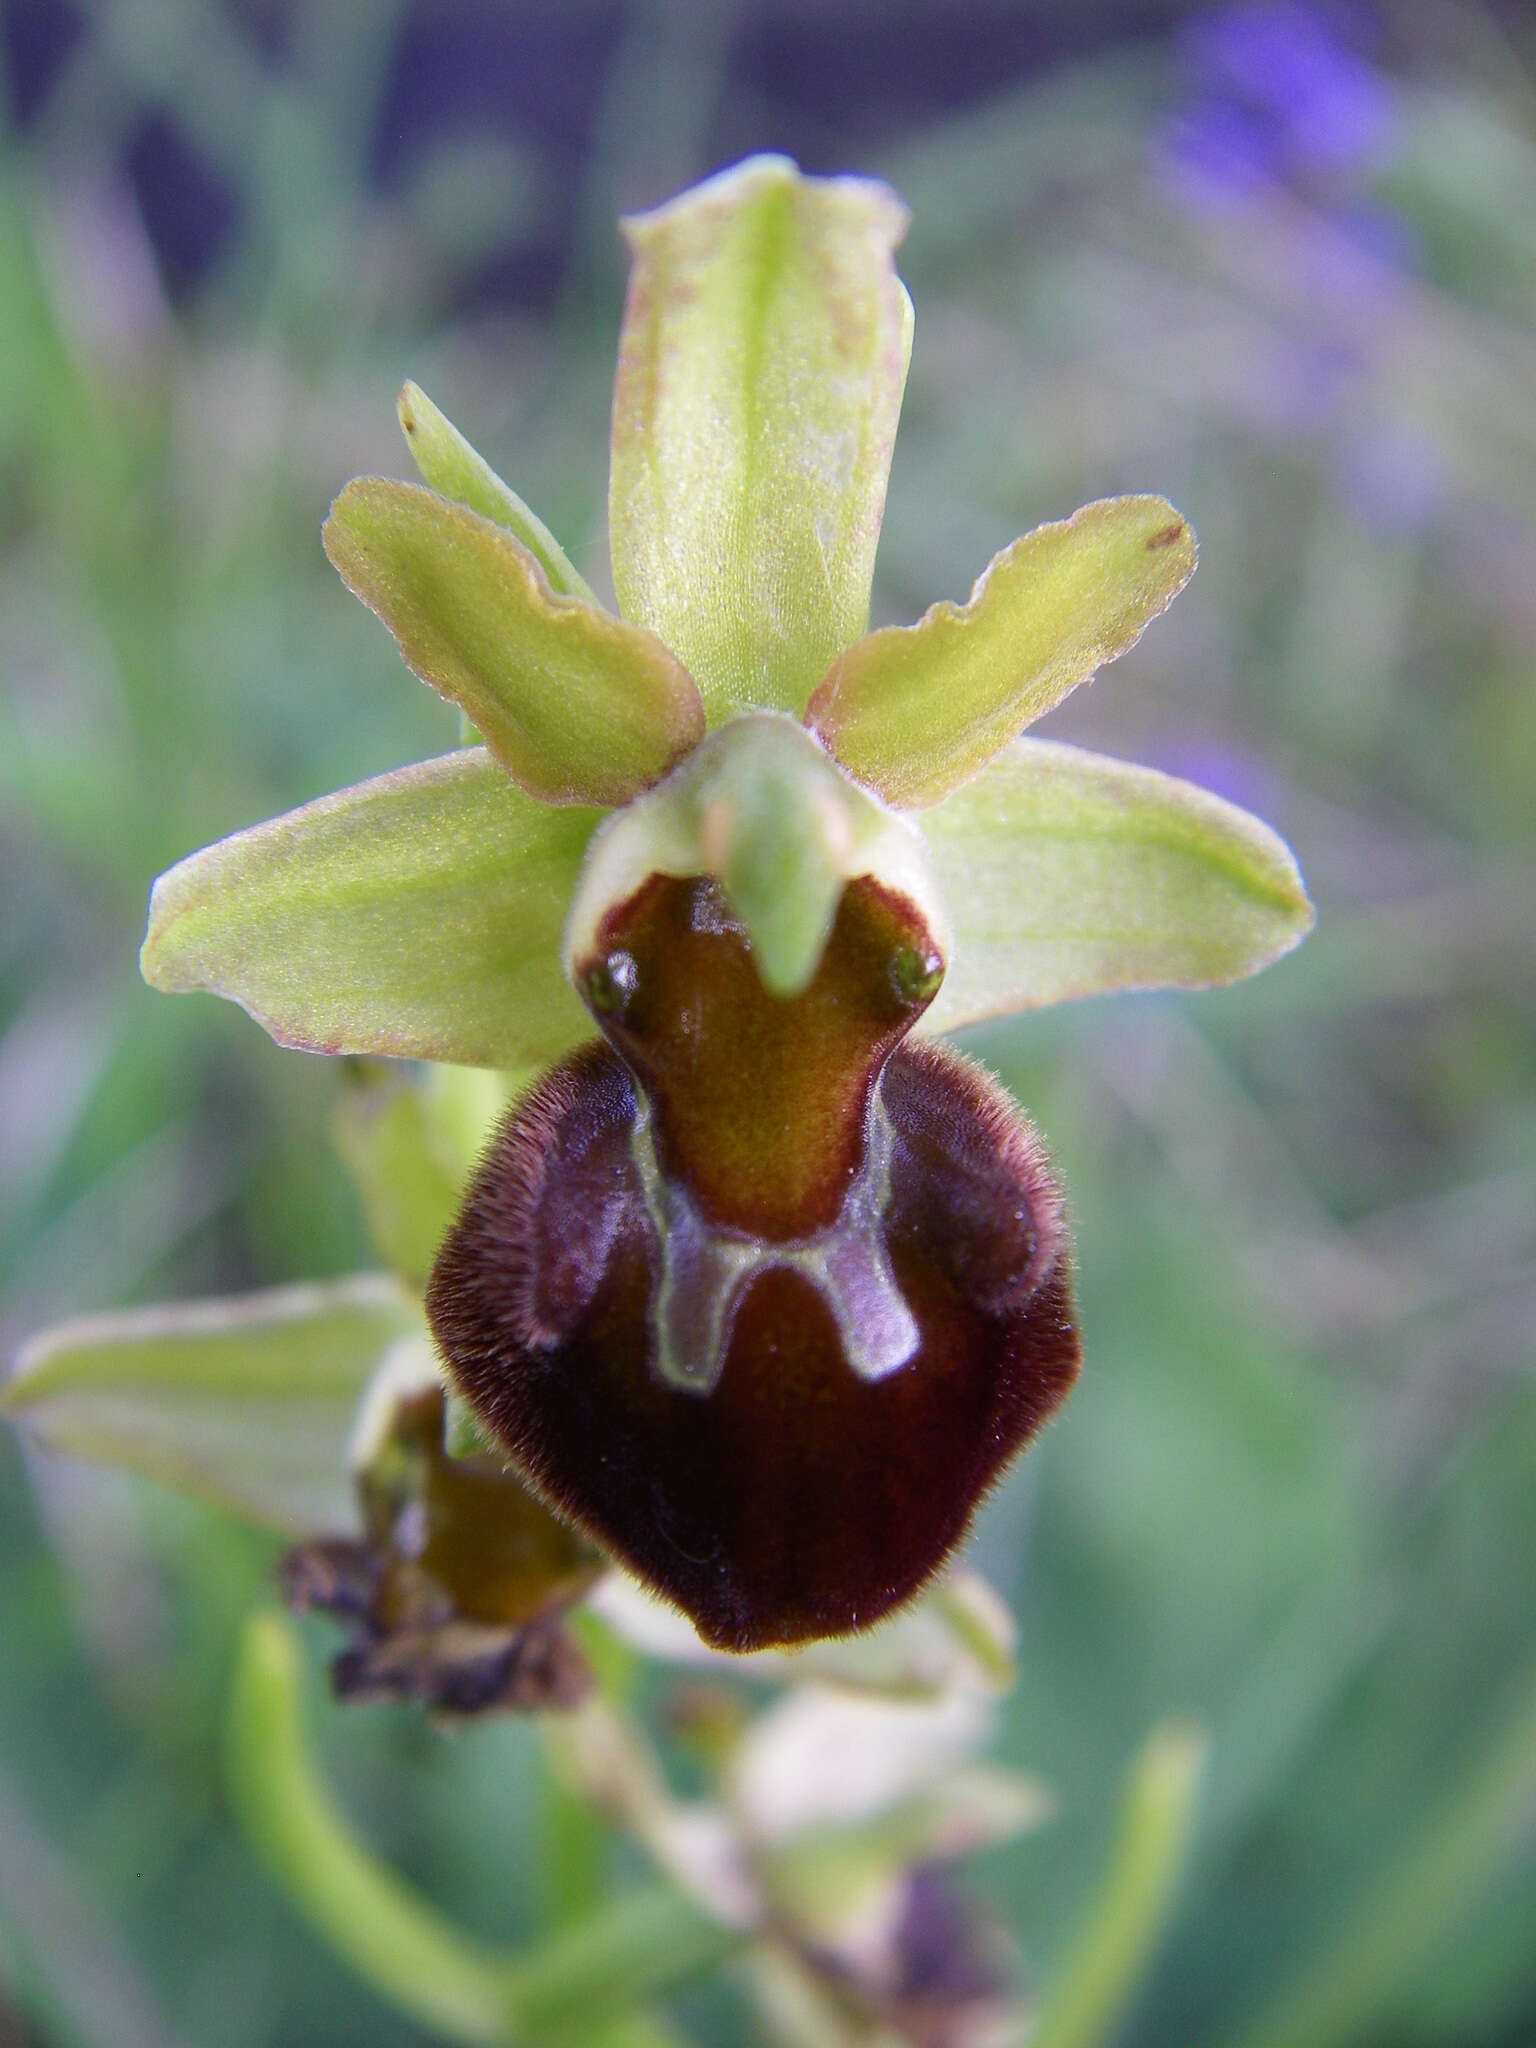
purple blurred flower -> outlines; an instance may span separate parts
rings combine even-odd
[[[1285,792],[1282,783],[1261,756],[1225,739],[1185,736],[1157,748],[1152,756],[1155,765],[1163,772],[1194,780],[1214,794],[1241,805],[1263,802],[1273,809],[1283,809]]]
[[[1256,191],[1272,183],[1334,177],[1367,166],[1382,150],[1394,120],[1391,86],[1345,35],[1357,22],[1298,0],[1261,0],[1200,17],[1183,35],[1184,62],[1194,91],[1172,124],[1166,148],[1175,182],[1196,202],[1227,207],[1241,204]]]
[[[1391,421],[1359,427],[1345,437],[1337,452],[1338,489],[1346,504],[1361,523],[1382,535],[1410,535],[1428,526],[1444,502],[1447,482],[1442,460],[1427,440],[1402,421]]]

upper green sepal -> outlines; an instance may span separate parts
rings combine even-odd
[[[465,711],[493,755],[521,787],[547,803],[622,804],[656,780],[703,735],[704,709],[688,672],[655,636],[580,599],[556,593],[535,555],[504,526],[424,486],[362,477],[341,491],[322,530],[326,552],[349,588],[385,622],[414,673]]]
[[[653,629],[697,678],[713,723],[734,709],[760,707],[800,712],[832,657],[864,631],[890,459],[911,345],[911,306],[893,265],[908,215],[893,191],[869,179],[807,179],[783,156],[751,158],[625,226],[633,261],[614,393],[609,525],[615,587],[624,615]]]
[[[1069,520],[1037,527],[992,558],[964,605],[938,602],[912,627],[882,629],[853,645],[834,662],[811,698],[806,720],[850,773],[891,802],[905,806],[933,805],[984,765],[1000,748],[1102,666],[1126,651],[1187,582],[1197,563],[1196,537],[1172,504],[1158,496],[1128,496],[1089,503]]]

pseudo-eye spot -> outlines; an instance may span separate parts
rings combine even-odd
[[[981,1070],[948,1049],[906,1037],[939,988],[944,957],[914,903],[866,874],[844,888],[814,978],[795,996],[769,994],[719,881],[654,875],[604,914],[573,978],[604,1038],[559,1063],[532,1088],[499,1130],[438,1259],[427,1298],[432,1326],[462,1394],[520,1471],[549,1502],[692,1618],[706,1641],[740,1652],[851,1631],[875,1623],[937,1570],[965,1532],[979,1499],[1069,1390],[1079,1363],[1059,1191],[1034,1129]]]

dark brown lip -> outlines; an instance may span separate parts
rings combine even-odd
[[[706,1641],[739,1652],[867,1628],[913,1594],[953,1552],[986,1490],[1065,1396],[1079,1365],[1059,1192],[1037,1135],[1005,1094],[969,1061],[932,1043],[901,1043],[920,1011],[891,970],[897,950],[927,939],[909,905],[871,883],[850,885],[815,983],[798,999],[767,997],[712,883],[656,879],[605,922],[596,958],[625,953],[623,1000],[602,1017],[611,1045],[592,1044],[544,1076],[500,1129],[438,1259],[427,1297],[432,1327],[464,1398],[541,1497],[693,1619]],[[911,1340],[876,1339],[877,1308],[894,1298]],[[675,1370],[690,1343],[701,1351],[697,1376]],[[702,1243],[715,1265],[695,1271],[687,1256]],[[681,1336],[667,1319],[682,1289]]]

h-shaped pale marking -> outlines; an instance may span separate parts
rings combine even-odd
[[[765,1271],[784,1267],[802,1274],[819,1292],[833,1315],[850,1368],[862,1379],[875,1382],[903,1367],[918,1349],[919,1332],[892,1270],[880,1225],[889,1199],[894,1132],[880,1100],[878,1080],[871,1090],[863,1158],[832,1224],[804,1238],[779,1241],[757,1239],[706,1220],[685,1187],[664,1177],[656,1156],[650,1107],[637,1083],[637,1114],[630,1145],[661,1251],[661,1278],[651,1315],[655,1343],[652,1368],[666,1386],[703,1396],[714,1390],[723,1370],[736,1308],[753,1279]]]

